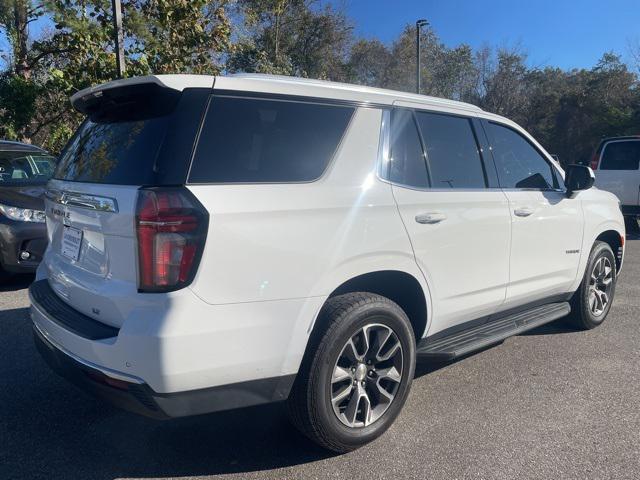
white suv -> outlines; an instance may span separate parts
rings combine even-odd
[[[381,435],[395,419],[407,398],[417,360],[441,361],[455,358],[567,315],[582,329],[598,326],[608,314],[623,256],[625,228],[616,196],[593,188],[593,174],[588,167],[572,166],[566,175],[534,139],[512,122],[467,104],[422,96],[335,83],[256,75],[225,76],[154,76],[113,82],[77,93],[71,101],[87,118],[63,152],[54,179],[48,185],[46,208],[49,246],[30,292],[37,347],[53,368],[69,379],[127,409],[154,417],[179,417],[288,399],[292,420],[309,438],[337,452],[349,451]]]

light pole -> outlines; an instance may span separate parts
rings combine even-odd
[[[421,69],[420,62],[421,64],[420,50],[420,46],[421,42],[420,39],[421,27],[428,25],[428,21],[425,19],[420,19],[416,21],[416,91],[419,95],[421,89],[420,85]]]
[[[121,0],[112,0],[113,19],[115,34],[115,49],[118,78],[123,78],[125,73],[124,39],[124,35],[122,25],[122,15]]]

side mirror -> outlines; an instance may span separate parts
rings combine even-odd
[[[567,195],[571,196],[576,192],[590,189],[594,185],[595,179],[595,175],[592,169],[588,166],[572,164],[567,167],[565,171],[565,186],[567,190]]]

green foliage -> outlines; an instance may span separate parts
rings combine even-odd
[[[15,140],[19,138],[19,134],[30,122],[36,112],[36,101],[40,93],[42,87],[32,81],[28,80],[16,75],[4,75],[0,80],[0,138],[6,138]]]
[[[111,0],[47,0],[43,2],[29,2],[25,0],[0,0],[0,28],[14,52],[7,63],[9,67],[0,77],[0,102],[1,136],[37,143],[54,152],[59,151],[82,119],[72,110],[68,98],[81,89],[116,79],[116,58],[113,45],[114,31]],[[220,73],[222,58],[229,51],[231,30],[225,11],[226,0],[122,0],[127,76],[143,75],[150,73],[202,73],[215,74]],[[47,15],[54,25],[54,31],[42,38],[32,39],[29,51],[20,57],[21,41],[26,38],[12,33],[22,24],[22,34],[28,34],[27,25],[43,14]]]
[[[226,1],[212,2],[205,0],[149,0],[136,2],[137,19],[141,22],[136,29],[136,37],[130,50],[130,56],[137,58],[151,73],[185,73],[218,74],[221,69],[220,63],[221,55],[230,49],[230,24],[224,8]]]
[[[415,27],[408,24],[389,46],[376,39],[355,38],[350,20],[340,9],[319,0],[122,0],[127,76],[168,73],[217,74],[223,72],[258,72],[342,81],[415,92]],[[472,48],[465,44],[452,48],[443,44],[433,30],[425,27],[421,34],[421,93],[475,103],[485,109],[514,119],[534,134],[551,152],[559,154],[564,162],[585,161],[602,136],[640,133],[640,84],[637,76],[613,52],[607,52],[593,68],[567,71],[556,68],[530,68],[525,54],[518,49]],[[82,119],[71,108],[68,98],[80,89],[116,78],[111,0],[0,0],[0,33],[10,48],[3,58],[4,67],[0,74],[0,137],[31,141],[55,152],[60,150]],[[29,25],[44,14],[55,27],[38,38],[29,38]],[[640,45],[635,51],[640,60]]]
[[[369,86],[381,86],[387,84],[387,66],[391,60],[391,54],[383,43],[376,39],[371,40],[361,39],[353,44],[346,67],[348,81]]]
[[[227,67],[230,72],[241,71],[277,74],[324,79],[339,80],[345,79],[345,67],[349,46],[352,39],[352,28],[345,15],[329,6],[320,9],[313,0],[239,0],[238,4],[244,20],[244,26],[251,34],[240,39],[237,47],[229,59]]]

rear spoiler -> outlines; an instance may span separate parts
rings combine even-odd
[[[117,80],[85,89],[74,94],[70,100],[72,105],[77,111],[86,115],[91,115],[96,109],[98,105],[103,105],[108,98],[114,101],[118,97],[125,97],[130,96],[130,92],[139,91],[146,91],[147,95],[154,91],[156,92],[172,90],[179,94],[186,88],[213,88],[215,76],[193,75],[151,75],[149,76],[137,77]]]

